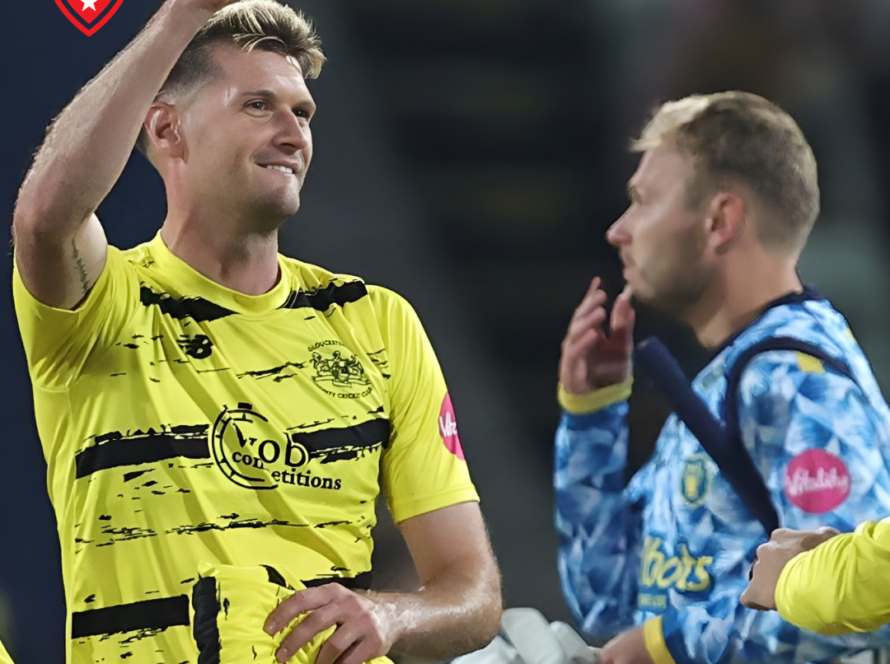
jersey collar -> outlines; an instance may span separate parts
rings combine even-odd
[[[157,266],[164,275],[164,280],[174,285],[182,297],[193,298],[198,297],[240,314],[262,314],[279,308],[286,300],[290,292],[290,287],[285,277],[286,273],[279,254],[278,260],[280,277],[277,284],[268,292],[261,295],[249,295],[226,287],[204,276],[171,252],[158,232],[149,245],[151,256]]]

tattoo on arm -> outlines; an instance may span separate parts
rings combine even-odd
[[[77,269],[82,291],[84,295],[89,291],[90,285],[85,265],[76,245],[75,241],[73,238],[71,242],[72,250],[72,258],[74,259]]]

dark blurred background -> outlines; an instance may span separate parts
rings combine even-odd
[[[551,440],[560,413],[554,399],[559,345],[572,311],[594,275],[603,275],[613,295],[621,290],[620,263],[602,235],[625,206],[625,186],[637,159],[625,150],[655,102],[688,94],[740,88],[774,99],[800,121],[820,163],[823,212],[801,264],[801,271],[847,315],[883,386],[890,389],[890,309],[884,303],[890,278],[888,252],[890,115],[890,0],[307,0],[299,5],[315,19],[330,59],[321,78],[310,85],[320,108],[313,126],[317,154],[304,193],[304,208],[283,230],[283,253],[394,288],[415,304],[438,351],[459,415],[461,434],[503,570],[507,605],[538,607],[548,618],[570,620],[559,590],[552,519]],[[3,452],[0,456],[0,635],[19,664],[63,662],[64,612],[57,535],[45,485],[45,466],[33,421],[31,395],[8,286],[0,290],[0,339],[7,350],[2,392]],[[3,149],[0,199],[10,220],[16,192],[48,122],[101,67],[132,38],[160,3],[156,0],[126,0],[103,28],[89,39],[70,24],[51,0],[6,3],[7,35],[0,44],[6,102],[2,105]],[[99,213],[114,244],[127,247],[152,237],[166,213],[160,179],[138,154]],[[382,588],[412,585],[411,564],[391,524],[378,527],[377,582]],[[664,403],[638,390],[632,408],[634,464],[644,461],[665,414]],[[637,333],[663,335],[691,374],[708,358],[686,331],[643,310]],[[11,274],[11,252],[0,255],[0,274]]]

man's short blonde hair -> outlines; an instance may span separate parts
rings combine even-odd
[[[774,103],[751,93],[732,91],[707,95],[695,95],[661,105],[632,145],[632,150],[638,152],[650,150],[668,141],[681,153],[691,156],[695,162],[695,177],[687,184],[688,204],[696,208],[710,195],[730,187],[733,180],[738,179],[747,184],[774,214],[756,227],[757,236],[764,247],[779,251],[794,251],[802,248],[819,213],[820,203],[816,161],[811,148],[796,122]]]
[[[315,78],[320,74],[325,58],[321,48],[321,42],[310,21],[302,14],[274,0],[240,0],[216,12],[190,42],[168,76],[158,95],[176,98],[187,98],[208,82],[222,75],[222,71],[214,59],[212,49],[221,45],[248,51],[258,49],[273,52],[296,58],[305,79]],[[148,136],[143,128],[136,146],[144,153],[147,146]]]

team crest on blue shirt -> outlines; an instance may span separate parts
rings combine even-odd
[[[709,470],[710,459],[706,453],[697,453],[687,458],[682,473],[680,491],[685,502],[691,507],[698,507],[702,505],[711,487],[711,478]]]

